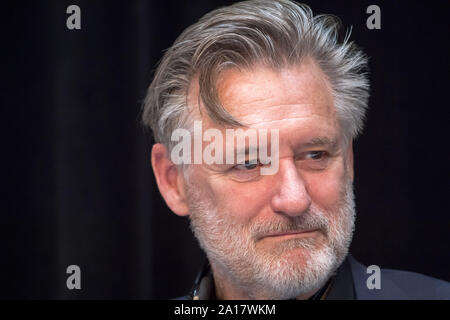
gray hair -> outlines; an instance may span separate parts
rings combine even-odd
[[[143,104],[143,124],[151,127],[156,142],[164,143],[168,147],[172,149],[171,134],[175,128],[185,127],[188,117],[187,95],[194,76],[199,82],[199,98],[204,104],[207,115],[216,123],[237,126],[242,125],[226,111],[219,101],[216,86],[218,74],[226,68],[250,68],[257,63],[279,70],[284,67],[298,64],[307,56],[311,57],[318,63],[331,85],[336,108],[345,139],[354,139],[362,130],[369,97],[369,84],[367,76],[367,56],[349,40],[350,31],[340,40],[341,23],[337,17],[330,15],[314,15],[308,6],[285,0],[250,0],[217,9],[205,15],[196,23],[186,29],[176,40],[172,47],[168,49],[158,67]]]

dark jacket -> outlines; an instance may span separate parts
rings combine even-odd
[[[367,280],[372,274],[367,272],[367,267],[363,265],[349,255],[338,269],[335,275],[329,283],[330,287],[324,300],[398,300],[423,299],[450,300],[450,283],[420,274],[411,272],[387,269],[381,269],[380,283],[381,289],[369,289],[367,285]],[[209,264],[205,264],[202,270],[198,275],[192,290],[188,295],[177,298],[177,300],[196,300],[215,299],[214,283]],[[320,298],[319,294],[313,298]],[[326,290],[319,290],[320,293]]]

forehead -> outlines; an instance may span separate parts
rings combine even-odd
[[[260,65],[256,65],[250,69],[240,69],[233,68],[227,69],[220,74],[217,84],[217,88],[219,99],[226,110],[236,119],[249,127],[262,128],[285,128],[289,126],[297,126],[303,123],[309,127],[314,123],[314,126],[335,126],[337,122],[337,117],[330,85],[321,69],[314,60],[307,58],[300,64],[276,70]],[[198,82],[194,81],[191,86],[188,101],[189,107],[198,107]],[[206,127],[219,127],[203,115],[202,119]]]
[[[229,69],[222,73],[218,83],[218,92],[220,100],[227,111],[237,119],[250,126],[271,126],[279,122],[298,119],[320,117],[324,121],[335,121],[335,109],[333,105],[333,99],[328,81],[322,71],[312,59],[307,59],[301,64],[277,71],[261,66],[256,66],[250,70],[240,71],[236,69]]]

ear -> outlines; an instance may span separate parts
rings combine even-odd
[[[354,176],[354,167],[353,148],[353,144],[351,139],[348,143],[347,149],[346,152],[346,161],[347,171],[350,176],[352,182],[353,182]]]
[[[158,143],[153,145],[152,150],[151,159],[153,170],[159,190],[169,208],[176,214],[180,216],[185,216],[189,214],[189,211],[184,190],[184,178],[178,167],[171,161],[169,152],[163,144]]]

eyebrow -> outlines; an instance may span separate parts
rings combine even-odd
[[[334,147],[338,144],[337,140],[328,138],[329,137],[316,137],[300,145],[307,147],[328,146]]]

